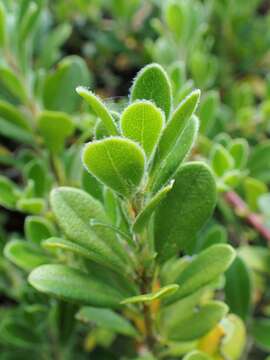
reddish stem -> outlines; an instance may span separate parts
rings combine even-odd
[[[270,230],[263,225],[262,220],[259,214],[254,213],[249,210],[248,206],[238,194],[233,191],[228,191],[224,196],[226,200],[234,209],[237,215],[243,217],[246,221],[248,223],[254,228],[255,228],[258,233],[268,241],[270,242]]]

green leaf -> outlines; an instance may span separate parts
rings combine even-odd
[[[22,103],[26,103],[27,101],[27,94],[24,86],[21,79],[14,73],[11,69],[4,65],[0,65],[0,77],[1,81],[6,88],[15,98],[19,99]]]
[[[34,184],[34,192],[35,196],[40,197],[42,197],[48,191],[49,185],[49,176],[48,171],[45,165],[41,160],[37,159],[32,159],[34,160],[29,161],[24,168],[25,179],[32,180]]]
[[[72,135],[74,131],[74,125],[72,119],[66,114],[61,112],[49,111],[44,111],[39,115],[38,122],[38,126],[40,131],[48,148],[53,154],[57,154],[61,152],[64,148],[66,138]]]
[[[165,19],[169,29],[175,36],[177,40],[180,40],[183,36],[185,32],[186,22],[187,21],[183,7],[181,2],[178,2],[174,0],[173,0],[166,2],[165,15]]]
[[[205,94],[206,95],[202,98],[199,110],[200,126],[200,133],[205,134],[209,134],[214,125],[214,123],[217,113],[219,105],[219,96],[217,92],[215,91],[210,91]]]
[[[16,204],[17,209],[23,212],[31,214],[39,214],[44,211],[46,204],[45,205],[45,200],[42,198],[22,198],[18,200]]]
[[[231,312],[238,315],[245,321],[246,321],[250,314],[251,306],[251,300],[252,293],[251,280],[248,268],[242,259],[238,255],[226,273],[225,296],[226,302],[230,308]]]
[[[196,248],[196,251],[199,252],[213,245],[218,244],[226,243],[228,242],[228,238],[226,229],[221,225],[217,224],[216,224],[212,226],[211,226],[209,230],[201,236],[200,235],[199,241]]]
[[[195,90],[181,102],[172,115],[163,132],[158,145],[154,160],[153,169],[152,171],[154,171],[162,165],[162,162],[166,160],[170,155],[170,153],[175,151],[176,145],[180,138],[186,126],[190,120],[192,115],[196,110],[199,101],[200,95],[200,90]]]
[[[81,190],[67,187],[62,187],[53,190],[50,197],[51,207],[60,227],[71,241],[87,248],[91,254],[92,260],[105,266],[110,267],[118,272],[126,273],[130,270],[126,264],[128,258],[126,253],[118,242],[111,230],[96,229],[94,233],[89,224],[89,220],[94,219],[108,223],[103,207],[99,202],[88,194]]]
[[[6,40],[7,35],[6,30],[6,13],[4,5],[1,2],[0,4],[0,48],[4,48],[6,43],[7,38]]]
[[[164,70],[160,65],[154,63],[146,66],[138,73],[134,81],[133,85],[131,89],[131,101],[133,102],[136,100],[148,100],[153,101],[156,105],[158,107],[164,111],[166,118],[168,118],[170,114],[172,103],[172,92],[171,87],[168,76]]]
[[[72,55],[65,58],[59,62],[57,69],[46,77],[43,92],[43,101],[46,109],[54,111],[61,111],[69,113],[72,113],[77,110],[80,104],[80,99],[74,90],[78,85],[89,86],[90,84],[90,78],[88,69],[84,60],[77,56]]]
[[[236,139],[231,142],[229,147],[229,151],[234,160],[235,167],[239,169],[243,169],[246,165],[248,160],[249,151],[249,147],[248,142],[244,139]]]
[[[76,90],[79,95],[84,98],[96,115],[103,123],[107,131],[110,135],[118,135],[118,132],[119,133],[117,128],[113,117],[109,111],[100,99],[88,89],[81,86],[80,86],[76,88]]]
[[[162,111],[149,101],[137,101],[126,108],[122,114],[121,119],[121,129],[124,136],[139,143],[144,150],[147,157],[149,158],[153,152],[156,146],[162,130],[164,122],[163,114]]]
[[[161,187],[167,183],[173,177],[183,161],[188,155],[194,143],[197,136],[199,126],[199,122],[197,117],[193,116],[183,131],[175,145],[168,155],[161,163],[159,166],[156,165],[151,172],[148,187],[154,192],[158,191]]]
[[[17,141],[23,142],[28,144],[32,144],[34,140],[33,137],[32,131],[30,126],[29,121],[15,106],[5,101],[0,100],[0,134],[7,137]]]
[[[114,289],[105,283],[96,280],[90,275],[64,265],[44,265],[37,268],[31,272],[28,279],[31,285],[38,290],[47,294],[72,302],[86,304],[99,307],[111,307],[113,308],[118,307],[123,297]]]
[[[20,194],[19,189],[15,183],[14,183],[6,177],[0,175],[0,205],[9,209],[11,209],[15,208],[17,200],[19,199]]]
[[[81,182],[82,184],[82,188],[92,196],[98,200],[102,202],[103,200],[103,187],[101,183],[92,175],[87,171],[84,169],[83,169]]]
[[[258,201],[261,195],[266,194],[268,191],[267,185],[263,182],[254,178],[248,177],[244,179],[244,184],[245,198],[248,204],[248,205],[252,210],[257,211],[258,209]]]
[[[210,356],[203,352],[196,350],[193,351],[189,353],[184,356],[183,360],[212,360],[212,358]]]
[[[172,189],[174,183],[173,179],[169,185],[168,185],[163,188],[153,196],[137,216],[133,225],[133,231],[137,233],[140,233],[146,225],[150,219],[155,210],[162,200],[166,197],[168,192]]]
[[[163,261],[174,255],[179,251],[184,249],[189,244],[211,215],[216,203],[216,188],[213,176],[209,168],[204,163],[195,162],[182,165],[175,177],[175,182],[173,188],[162,202],[156,212],[154,222],[155,244],[159,259]]]
[[[17,353],[16,358],[20,359],[18,352],[20,353],[22,349],[34,349],[40,343],[40,339],[36,332],[24,324],[20,321],[16,321],[16,319],[8,318],[1,322],[0,327],[0,339],[1,343],[5,343],[14,348],[15,348]],[[13,359],[11,357],[6,359]],[[14,359],[14,354],[13,357]]]
[[[254,338],[257,345],[257,346],[266,351],[270,351],[270,319],[268,318],[258,318],[260,319],[255,319],[252,325],[252,327],[251,332]]]
[[[76,318],[81,321],[87,323],[92,323],[102,328],[107,329],[120,334],[133,337],[138,337],[138,333],[136,329],[123,317],[115,312],[109,309],[100,309],[92,307],[82,307],[76,315]]]
[[[265,182],[269,182],[270,180],[270,141],[265,141],[265,142],[255,146],[252,150],[248,163],[248,167],[250,171],[250,175],[253,177],[257,178],[257,179]]]
[[[225,319],[224,324],[226,325],[224,326],[226,333],[222,340],[220,346],[220,352],[224,357],[232,360],[236,360],[240,359],[246,346],[246,332],[245,325],[241,319],[237,316],[233,314],[229,314]]]
[[[234,160],[233,158],[227,150],[226,148],[219,144],[217,144],[212,148],[211,155],[211,165],[216,175],[220,177],[222,176],[227,172],[233,169],[234,165]]]
[[[43,217],[37,216],[28,216],[25,221],[24,227],[26,238],[30,241],[38,245],[40,245],[42,241],[53,236],[55,232],[55,230],[51,222],[47,219]]]
[[[121,304],[129,304],[145,302],[151,302],[158,299],[161,299],[170,295],[174,293],[178,290],[179,286],[180,285],[175,284],[171,284],[166,286],[165,286],[153,293],[145,294],[140,295],[127,298],[121,301]]]
[[[194,340],[204,335],[212,329],[226,314],[228,310],[227,305],[221,302],[217,301],[211,301],[201,306],[198,310],[196,308],[193,313],[188,315],[180,322],[174,322],[168,330],[168,336],[170,340],[179,341],[189,341]]]
[[[82,158],[86,169],[94,176],[103,183],[115,191],[127,197],[133,194],[139,187],[144,174],[145,162],[145,156],[141,148],[134,142],[130,140],[117,137],[113,137],[89,143],[84,147]]]
[[[233,261],[235,257],[235,252],[233,248],[229,245],[225,244],[218,244],[210,247],[203,251],[193,258],[176,279],[176,283],[179,284],[180,288],[169,301],[174,301],[186,296],[199,289],[205,286],[222,274],[227,270]]]
[[[30,243],[22,240],[13,240],[8,242],[4,249],[4,254],[6,258],[19,267],[26,271],[30,271],[40,265],[47,263],[50,259],[46,256],[39,250]]]

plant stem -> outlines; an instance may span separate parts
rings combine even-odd
[[[250,210],[248,206],[244,201],[238,194],[233,191],[230,191],[224,194],[225,199],[234,209],[236,214],[244,218],[248,224],[249,224],[264,238],[268,241],[270,242],[270,230],[266,227],[263,224],[260,215],[251,211]]]

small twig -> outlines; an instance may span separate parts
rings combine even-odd
[[[251,211],[250,210],[248,206],[244,201],[238,194],[233,191],[228,191],[230,192],[226,192],[224,196],[226,201],[234,208],[235,212],[238,216],[240,216],[245,219],[247,223],[251,225],[258,233],[268,241],[270,242],[270,230],[266,227],[263,224],[261,218],[258,214]]]

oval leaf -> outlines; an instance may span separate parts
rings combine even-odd
[[[163,127],[164,119],[161,110],[149,101],[138,101],[128,106],[123,113],[121,117],[121,129],[124,136],[139,143],[144,150],[147,157],[150,157],[156,145],[161,133]]]
[[[99,180],[106,185],[117,192],[125,196],[130,196],[136,191],[140,184],[144,175],[145,157],[141,148],[134,142],[130,140],[116,137],[113,137],[102,140],[89,143],[84,147],[82,158],[83,158],[83,162],[87,170]]]
[[[174,293],[178,290],[179,286],[180,285],[175,284],[171,284],[164,287],[153,293],[145,294],[140,295],[127,298],[122,301],[121,304],[128,304],[144,302],[152,302],[152,301],[166,297]]]
[[[216,203],[216,188],[213,176],[207,165],[198,162],[194,162],[183,165],[179,170],[175,177],[175,182],[173,188],[162,202],[156,212],[154,223],[155,245],[161,262],[176,254],[179,250],[183,250],[192,240],[208,219],[212,213]]]
[[[132,102],[139,99],[142,100],[149,100],[153,101],[156,105],[164,111],[166,118],[168,118],[171,110],[172,100],[172,92],[170,82],[168,77],[166,73],[163,68],[159,65],[154,63],[146,66],[138,73],[134,81],[133,85],[131,89],[131,100]]]
[[[28,279],[31,285],[38,290],[45,293],[71,302],[87,304],[99,307],[118,307],[122,297],[117,291],[106,284],[94,279],[88,274],[83,273],[77,270],[64,265],[44,265],[37,268],[31,272]]]

